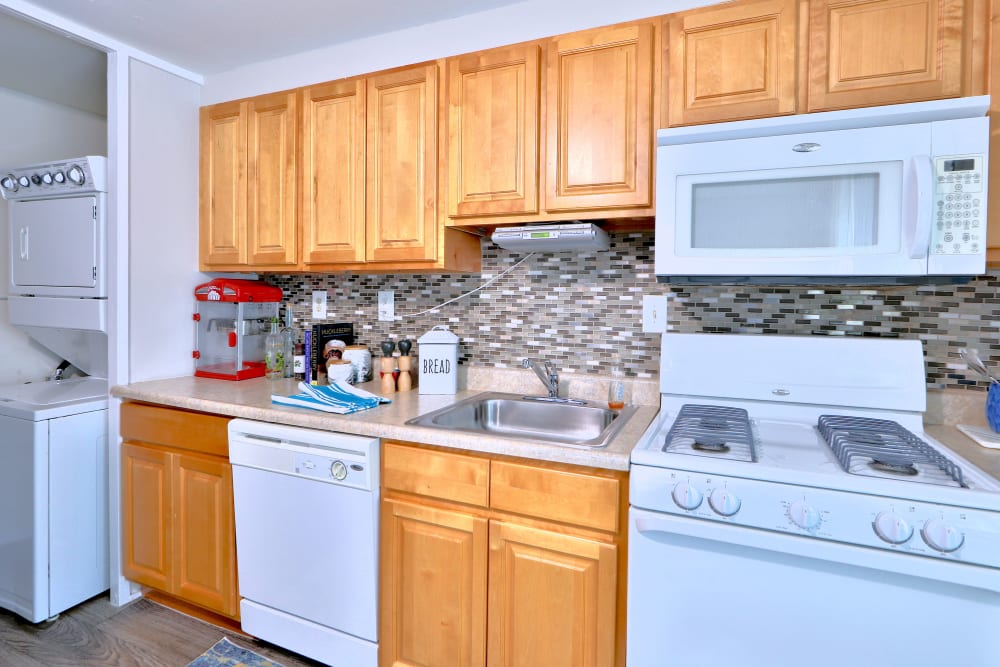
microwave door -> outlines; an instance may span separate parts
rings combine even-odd
[[[914,146],[929,142],[926,130],[910,127],[880,129],[878,136],[858,137],[867,131],[856,130],[662,147],[657,158],[673,172],[658,183],[657,248],[657,274],[680,276],[779,276],[922,275],[927,272],[926,246],[930,228],[929,217],[918,220],[908,213],[931,207],[927,184],[930,180],[929,158],[914,158]],[[814,144],[823,149],[802,154],[787,147]],[[726,165],[725,172],[714,165]]]

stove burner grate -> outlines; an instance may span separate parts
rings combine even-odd
[[[818,421],[818,429],[846,472],[853,474],[868,475],[943,485],[966,487],[960,468],[920,439],[894,421],[880,419],[834,415],[822,415]]]
[[[682,406],[670,430],[665,437],[663,451],[669,452],[755,462],[756,456],[753,434],[748,413],[745,409],[709,405],[687,404]]]

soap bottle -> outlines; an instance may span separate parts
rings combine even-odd
[[[277,317],[273,317],[271,321],[270,330],[265,339],[265,376],[269,379],[279,379],[283,377],[284,369],[284,346],[281,333],[279,327],[279,321]]]

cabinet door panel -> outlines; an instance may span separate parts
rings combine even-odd
[[[383,667],[482,667],[485,662],[487,519],[458,512],[430,508],[394,500],[383,500],[381,522],[381,596],[380,663]]]
[[[964,69],[970,65],[964,61],[964,0],[818,0],[810,3],[810,33],[808,111],[899,103],[963,95]]]
[[[247,260],[246,231],[247,169],[246,134],[246,102],[233,102],[201,108],[200,117],[200,256],[202,265],[246,264]]]
[[[795,113],[797,53],[797,0],[765,0],[738,3],[688,12],[668,17],[665,29],[669,35],[669,93],[665,96],[669,125],[712,122]]]
[[[449,128],[450,216],[457,217],[537,212],[539,104],[539,46],[529,45],[462,56],[449,61]]]
[[[347,263],[364,262],[365,256],[365,81],[360,79],[308,87],[304,92],[303,125],[303,198],[302,204],[304,263]]]
[[[437,261],[437,216],[438,66],[433,64],[368,78],[367,86],[367,171],[366,224],[367,240],[366,257],[368,261]]]
[[[173,593],[195,603],[234,617],[238,609],[235,558],[234,517],[231,467],[227,460],[192,454],[179,454],[174,457],[173,472],[176,535],[173,555],[175,563]]]
[[[488,666],[493,667],[511,667],[523,665],[544,665],[548,667],[612,667],[615,659],[615,627],[617,552],[615,545],[499,521],[490,521]]]
[[[651,204],[652,88],[653,27],[649,22],[635,25],[576,33],[553,40],[549,46],[547,68],[547,167],[546,210],[647,206]]]
[[[171,562],[173,521],[171,513],[172,489],[170,482],[170,454],[161,450],[125,441],[121,447],[122,455],[121,483],[122,487],[122,538],[123,552],[122,565],[123,573],[129,580],[161,590],[168,590],[172,574]]]
[[[297,263],[296,240],[297,173],[296,160],[297,93],[291,92],[253,98],[248,104],[248,158],[249,170],[248,183],[247,226],[249,251],[248,260],[252,265],[293,264]]]

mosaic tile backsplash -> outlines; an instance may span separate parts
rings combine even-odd
[[[976,347],[987,363],[1000,364],[1000,273],[991,273],[960,285],[870,287],[766,287],[748,286],[674,287],[656,283],[653,266],[653,234],[649,233],[615,233],[608,252],[523,255],[504,250],[483,239],[483,273],[443,275],[367,275],[333,274],[268,275],[264,278],[282,288],[298,328],[311,324],[311,295],[314,290],[327,290],[329,322],[353,321],[358,341],[374,350],[383,339],[416,339],[436,325],[446,325],[461,338],[460,363],[516,368],[524,357],[549,358],[564,373],[607,375],[618,364],[632,377],[647,378],[658,375],[659,335],[641,332],[642,294],[665,294],[668,299],[668,331],[761,334],[875,336],[920,339],[924,345],[928,387],[984,390],[988,385],[968,369],[958,355],[960,347]],[[377,291],[395,291],[395,322],[377,322]],[[452,303],[444,303],[489,282],[485,287]]]

